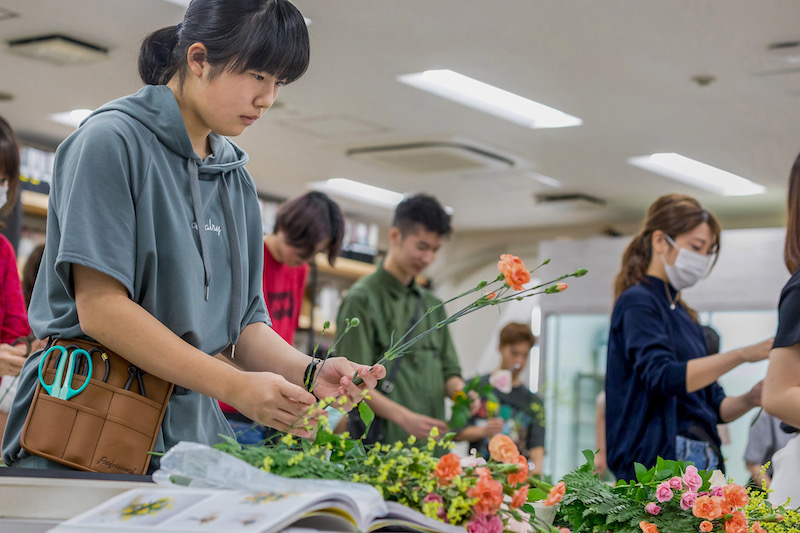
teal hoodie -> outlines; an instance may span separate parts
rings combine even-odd
[[[188,343],[211,355],[237,342],[240,331],[251,322],[269,322],[262,291],[263,245],[261,219],[255,185],[244,167],[249,157],[229,139],[211,133],[212,154],[203,161],[195,154],[173,93],[165,86],[145,86],[136,94],[113,101],[95,111],[58,149],[50,194],[45,252],[29,310],[29,321],[37,337],[85,337],[78,322],[70,265],[82,264],[115,278],[125,286],[131,298]],[[212,444],[232,433],[215,400],[191,391],[171,398],[155,450],[160,453],[182,440]],[[28,455],[19,447],[19,438],[37,380],[38,357],[32,357],[25,363],[3,442],[3,458],[8,465]],[[159,464],[153,460],[151,470]]]

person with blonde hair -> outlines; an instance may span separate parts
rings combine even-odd
[[[760,383],[743,396],[726,397],[716,379],[743,363],[759,361],[767,357],[772,339],[728,352],[708,356],[706,342],[695,311],[682,300],[681,291],[692,286],[705,277],[713,266],[720,248],[721,227],[716,218],[695,199],[687,195],[671,194],[660,197],[650,206],[641,229],[626,248],[614,286],[615,301],[609,334],[606,385],[607,464],[618,479],[634,479],[634,461],[651,468],[659,457],[694,462],[698,469],[724,469],[716,424],[735,420],[760,403]]]

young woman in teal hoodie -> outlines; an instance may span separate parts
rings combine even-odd
[[[146,86],[135,94],[112,102],[97,110],[58,148],[50,197],[45,254],[31,303],[30,322],[38,338],[92,338],[147,372],[177,385],[166,412],[155,451],[162,452],[182,440],[212,444],[232,433],[215,399],[224,401],[257,422],[302,436],[309,436],[307,429],[289,427],[320,397],[342,395],[357,401],[362,391],[350,381],[357,370],[371,389],[386,370],[354,364],[344,358],[335,358],[321,368],[313,395],[303,387],[310,358],[287,344],[270,327],[262,292],[263,243],[255,183],[244,168],[248,156],[226,137],[239,135],[274,104],[280,87],[299,78],[307,69],[310,43],[303,16],[288,0],[192,0],[181,24],[161,29],[144,39],[138,69]],[[58,468],[56,464],[21,450],[19,439],[37,381],[38,356],[26,361],[3,443],[3,461],[14,466]],[[150,463],[150,471],[158,466],[157,458]]]

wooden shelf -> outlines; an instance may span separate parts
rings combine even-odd
[[[46,217],[48,209],[48,195],[41,193],[25,190],[21,190],[21,201],[24,213],[27,214],[37,216]]]
[[[315,263],[320,273],[330,274],[336,276],[349,279],[354,281],[375,271],[375,265],[351,259],[339,257],[335,262],[335,266],[331,266],[325,254],[319,253],[315,258]]]

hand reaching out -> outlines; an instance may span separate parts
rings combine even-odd
[[[0,345],[0,376],[5,375],[14,376],[18,376],[26,359],[27,352],[25,344],[14,346],[4,343]]]

